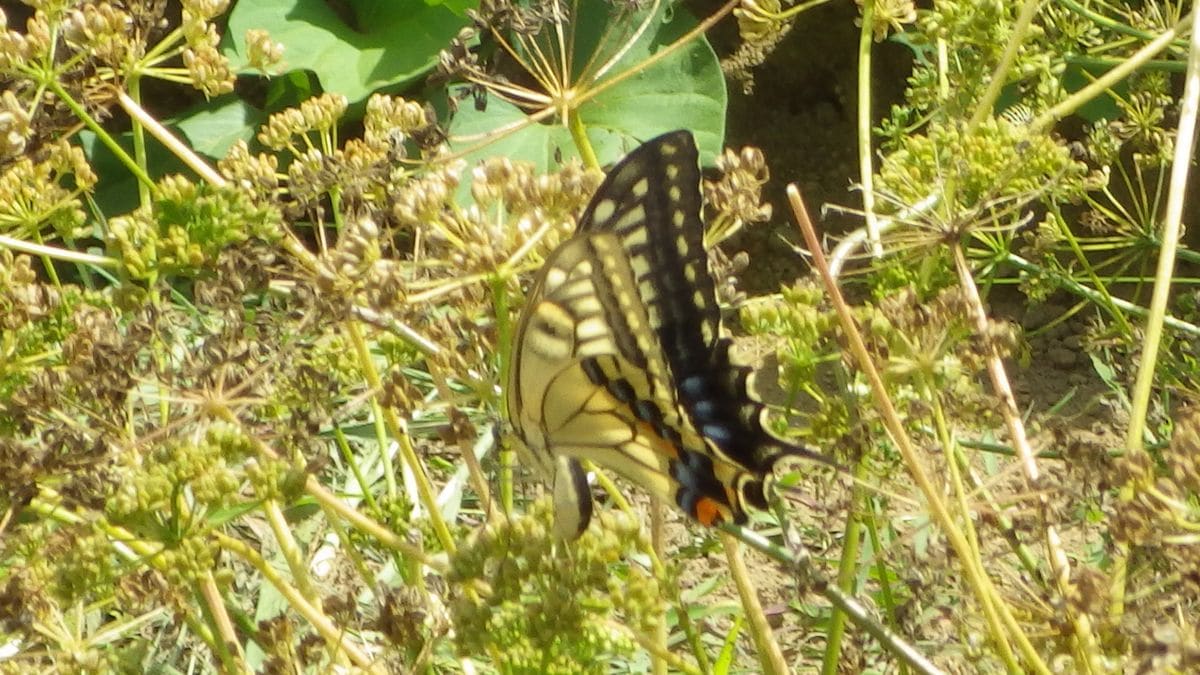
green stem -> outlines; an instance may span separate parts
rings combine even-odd
[[[494,312],[497,328],[497,351],[499,363],[499,380],[503,389],[499,401],[498,408],[501,412],[502,419],[507,421],[512,412],[507,409],[507,395],[510,378],[512,345],[513,338],[506,277],[503,273],[492,277],[491,284]],[[514,505],[514,477],[513,472],[515,453],[509,448],[507,443],[502,443],[500,456],[501,464],[501,472],[499,488],[501,506],[505,514],[512,514]]]
[[[324,640],[334,655],[344,655],[356,666],[372,673],[383,673],[382,667],[358,648],[345,628],[334,623],[319,604],[314,604],[307,599],[256,551],[241,540],[219,533],[213,534],[223,549],[237,556],[256,570],[287,602],[291,608],[306,619],[309,624]]]
[[[746,567],[738,539],[727,530],[720,533],[720,539],[725,551],[730,573],[735,582],[754,642],[757,648],[759,662],[764,672],[773,675],[783,675],[789,672],[781,650],[774,637]]]
[[[1108,70],[1117,67],[1126,60],[1122,58],[1109,58],[1073,55],[1068,54],[1063,59],[1064,63],[1084,68]],[[1181,73],[1186,71],[1186,64],[1179,62],[1153,59],[1142,63],[1144,69],[1173,73]]]
[[[851,596],[856,592],[855,584],[857,573],[857,566],[862,544],[862,520],[860,516],[867,494],[864,480],[867,474],[867,464],[865,459],[859,461],[855,467],[854,478],[846,529],[843,539],[844,543],[836,581],[836,586]],[[844,635],[847,616],[845,612],[835,608],[831,618],[822,668],[822,675],[837,675],[841,642]]]
[[[349,467],[355,478],[364,501],[370,510],[378,513],[378,505],[370,489],[370,485],[362,471],[359,463],[356,458],[340,425],[335,422],[332,431],[343,460]]]
[[[1053,215],[1061,233],[1076,258],[1088,275],[1091,282],[1103,299],[1103,303],[1120,326],[1122,333],[1131,334],[1131,328],[1123,313],[1117,312],[1113,303],[1113,299],[1108,290],[1090,263],[1088,258],[1081,249],[1078,241],[1065,221],[1057,207],[1053,211]]]
[[[148,132],[168,150],[206,181],[215,186],[224,186],[227,182],[224,177],[197,154],[194,150],[151,115],[135,100],[123,92],[117,92],[117,101],[134,122],[135,130],[139,127]]]
[[[803,12],[828,2],[831,0],[810,0],[777,13],[773,13],[759,8],[758,11],[764,16],[776,21],[786,21],[794,17]]]
[[[136,118],[132,118],[131,133],[133,141],[134,159],[141,168],[145,169],[148,165],[144,127],[138,123]],[[137,75],[133,75],[127,81],[129,97],[140,105],[141,101],[140,84],[140,79]],[[148,205],[151,199],[150,186],[139,181],[138,186],[139,203],[144,206]]]
[[[108,134],[66,90],[57,81],[52,81],[48,83],[49,89],[72,110],[75,114],[117,158],[140,182],[148,186],[153,186],[153,181],[141,166],[125,152],[112,136]]]
[[[1174,146],[1175,153],[1172,167],[1170,188],[1163,225],[1162,246],[1160,251],[1138,373],[1133,393],[1129,428],[1125,443],[1131,452],[1141,451],[1143,447],[1146,417],[1155,374],[1158,352],[1162,338],[1179,240],[1181,234],[1186,188],[1195,137],[1196,120],[1200,103],[1200,35],[1197,31],[1195,14],[1189,17],[1191,25],[1191,40],[1187,78],[1181,104],[1180,119]]]
[[[1020,46],[1028,32],[1033,18],[1041,2],[1037,0],[1026,0],[1014,25],[1003,54],[993,73],[986,90],[977,102],[975,110],[963,134],[964,139],[971,137],[983,121],[992,114],[996,102],[1007,80],[1007,76],[1016,60]]]
[[[590,142],[587,136],[585,128],[579,115],[576,111],[568,116],[567,125],[575,145],[585,166],[598,169],[600,168],[600,163]]]
[[[928,474],[900,417],[868,349],[842,292],[829,270],[822,243],[804,205],[798,189],[793,183],[785,188],[789,203],[800,229],[814,266],[820,273],[824,287],[837,315],[851,354],[869,383],[873,401],[881,419],[912,477],[925,499],[933,520],[942,528],[949,543],[961,561],[967,584],[978,598],[992,589],[992,580],[970,561],[972,551],[962,534],[956,528],[939,488]],[[1004,604],[994,608],[981,601],[981,608],[999,658],[1010,672],[1022,672],[1004,631],[1016,642],[1028,661],[1026,670],[1047,674],[1051,672]]]
[[[876,578],[880,588],[879,599],[885,617],[890,619],[889,623],[896,624],[895,620],[897,605],[892,588],[891,577],[882,553],[883,545],[880,539],[878,523],[883,517],[882,510],[878,499],[870,499],[871,517],[863,520],[867,530],[875,560]],[[907,673],[906,664],[901,663],[902,673]]]
[[[1091,83],[1039,115],[1029,126],[1031,136],[1043,133],[1052,125],[1075,111],[1096,97],[1102,94],[1143,66],[1159,53],[1168,47],[1180,33],[1183,27],[1191,23],[1192,19],[1190,13],[1177,24],[1160,35],[1126,60]]]
[[[873,255],[877,257],[882,256],[879,225],[875,210],[875,193],[873,185],[873,157],[871,127],[872,123],[871,86],[873,31],[875,0],[863,0],[858,55],[859,55],[857,89],[858,100],[856,129],[860,176],[866,228]]]
[[[1012,253],[1005,256],[1005,261],[1023,271],[1047,275],[1067,290],[1102,305],[1106,304],[1105,295],[1098,291],[1085,286],[1066,276],[1032,263]],[[1162,321],[1166,326],[1195,335],[1200,335],[1200,326],[1169,316],[1163,316]],[[1145,308],[1117,297],[1109,297],[1112,305],[1124,311],[1140,316],[1145,316],[1150,312]]]
[[[1092,11],[1075,0],[1056,0],[1057,3],[1077,14],[1086,18],[1093,23],[1113,32],[1134,37],[1143,40],[1150,40],[1154,38],[1153,34],[1140,30],[1129,25],[1112,19]],[[1180,48],[1185,48],[1181,41],[1173,45]]]
[[[901,637],[878,622],[862,604],[822,577],[813,567],[806,549],[794,552],[777,545],[756,532],[729,524],[721,524],[720,528],[748,546],[785,565],[791,570],[805,578],[838,609],[846,614],[858,628],[862,629],[877,640],[890,652],[922,675],[931,675],[943,672]]]

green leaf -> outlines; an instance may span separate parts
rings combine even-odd
[[[1111,388],[1115,388],[1117,380],[1116,371],[1097,354],[1088,354],[1094,369],[1098,376]]]
[[[207,514],[206,518],[206,522],[210,527],[219,528],[235,520],[240,517],[257,509],[262,505],[260,501],[245,501],[226,508],[219,509],[215,509]]]
[[[1118,120],[1123,116],[1116,97],[1125,97],[1129,95],[1129,87],[1127,82],[1119,82],[1098,94],[1077,109],[1075,114],[1091,123],[1103,120]],[[1108,69],[1098,66],[1091,66],[1086,63],[1068,63],[1061,76],[1063,86],[1066,91],[1074,93],[1093,83],[1095,79],[1105,74]]]
[[[277,111],[284,108],[297,106],[302,102],[318,94],[319,89],[315,74],[305,71],[292,71],[280,77],[275,77],[270,80],[267,86],[264,109],[268,111]]]
[[[695,136],[702,159],[706,164],[720,152],[723,145],[727,94],[718,58],[705,38],[698,37],[664,60],[616,85],[585,105],[580,112],[586,127],[636,139],[640,142],[657,135],[682,128],[691,130]],[[619,73],[647,59],[682,37],[698,23],[690,13],[678,8],[670,12],[664,7],[644,35],[611,71]]]
[[[228,95],[211,100],[205,104],[184,113],[174,125],[188,140],[192,149],[213,158],[223,158],[234,143],[238,140],[251,141],[255,134],[255,130],[264,120],[262,113],[234,95]]]
[[[733,626],[727,635],[717,659],[713,665],[713,674],[722,674],[730,672],[736,652],[736,642],[744,619],[740,616],[735,618]]]
[[[381,87],[411,83],[429,71],[436,62],[438,54],[468,21],[461,13],[464,2],[431,5],[421,0],[395,0],[388,2],[351,1],[345,4],[347,16],[335,12],[332,4],[317,0],[293,0],[286,2],[263,0],[240,0],[231,13],[223,51],[238,72],[256,72],[246,61],[245,33],[249,29],[267,29],[272,39],[285,45],[284,65],[289,71],[307,69],[316,74],[324,91],[343,94],[352,103],[359,102]]]
[[[725,83],[715,52],[702,36],[655,64],[619,82],[587,101],[576,112],[601,163],[614,161],[647,139],[679,128],[690,129],[695,136],[705,165],[711,163],[723,145],[727,100]],[[499,155],[532,162],[544,171],[557,166],[559,157],[576,155],[570,133],[561,123],[529,125],[467,155],[468,161]],[[630,18],[612,19],[609,13],[612,6],[599,0],[581,0],[578,19],[568,26],[574,30],[572,64],[585,64],[592,60],[595,44],[607,44],[599,60],[617,52],[612,36],[629,32],[641,22]],[[679,8],[669,11],[664,4],[648,21],[646,30],[596,84],[602,85],[644,62],[697,25],[693,15]],[[464,102],[450,125],[451,142],[459,152],[472,147],[504,127],[525,121],[526,112],[492,95],[483,112]]]

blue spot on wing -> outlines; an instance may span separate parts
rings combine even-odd
[[[723,448],[729,445],[735,440],[734,432],[728,425],[721,423],[708,423],[701,426],[701,434]]]

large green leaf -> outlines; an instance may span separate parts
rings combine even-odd
[[[691,41],[663,60],[615,84],[581,106],[577,111],[600,161],[606,163],[617,159],[641,142],[662,133],[685,127],[695,134],[703,162],[710,163],[723,144],[726,103],[725,83],[717,58],[708,42],[702,37]],[[497,154],[532,162],[545,171],[557,165],[556,158],[576,154],[569,133],[560,123],[531,124],[467,156],[469,160]],[[681,9],[670,10],[661,5],[643,33],[599,83],[609,82],[642,63],[696,26],[696,19]],[[637,24],[627,17],[615,21],[608,16],[611,5],[600,0],[582,0],[574,21],[565,27],[574,33],[572,63],[579,67],[589,61],[596,46],[615,33]],[[487,135],[525,118],[523,111],[492,96],[484,112],[464,103],[450,124],[451,140],[457,150],[469,148]]]
[[[307,69],[316,74],[324,91],[344,94],[351,103],[362,100],[381,87],[409,83],[422,76],[436,63],[437,55],[467,22],[466,17],[454,11],[463,6],[463,2],[428,4],[422,0],[392,0],[388,2],[353,1],[340,5],[352,12],[353,27],[327,3],[320,0],[239,0],[230,16],[224,53],[240,72],[252,72],[246,61],[245,31],[249,29],[267,29],[273,40],[284,44],[284,65],[288,70]]]

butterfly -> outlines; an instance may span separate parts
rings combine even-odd
[[[564,538],[578,537],[589,524],[593,506],[582,458],[608,467],[706,526],[747,521],[746,505],[764,510],[774,467],[782,458],[798,456],[828,462],[822,455],[774,437],[761,423],[765,407],[750,395],[753,371],[730,362],[730,339],[721,337],[720,315],[704,242],[698,152],[691,133],[680,129],[643,143],[612,168],[581,216],[575,235],[561,243],[547,258],[530,291],[513,336],[506,396],[509,423],[539,471],[552,481],[556,510],[555,531]]]

